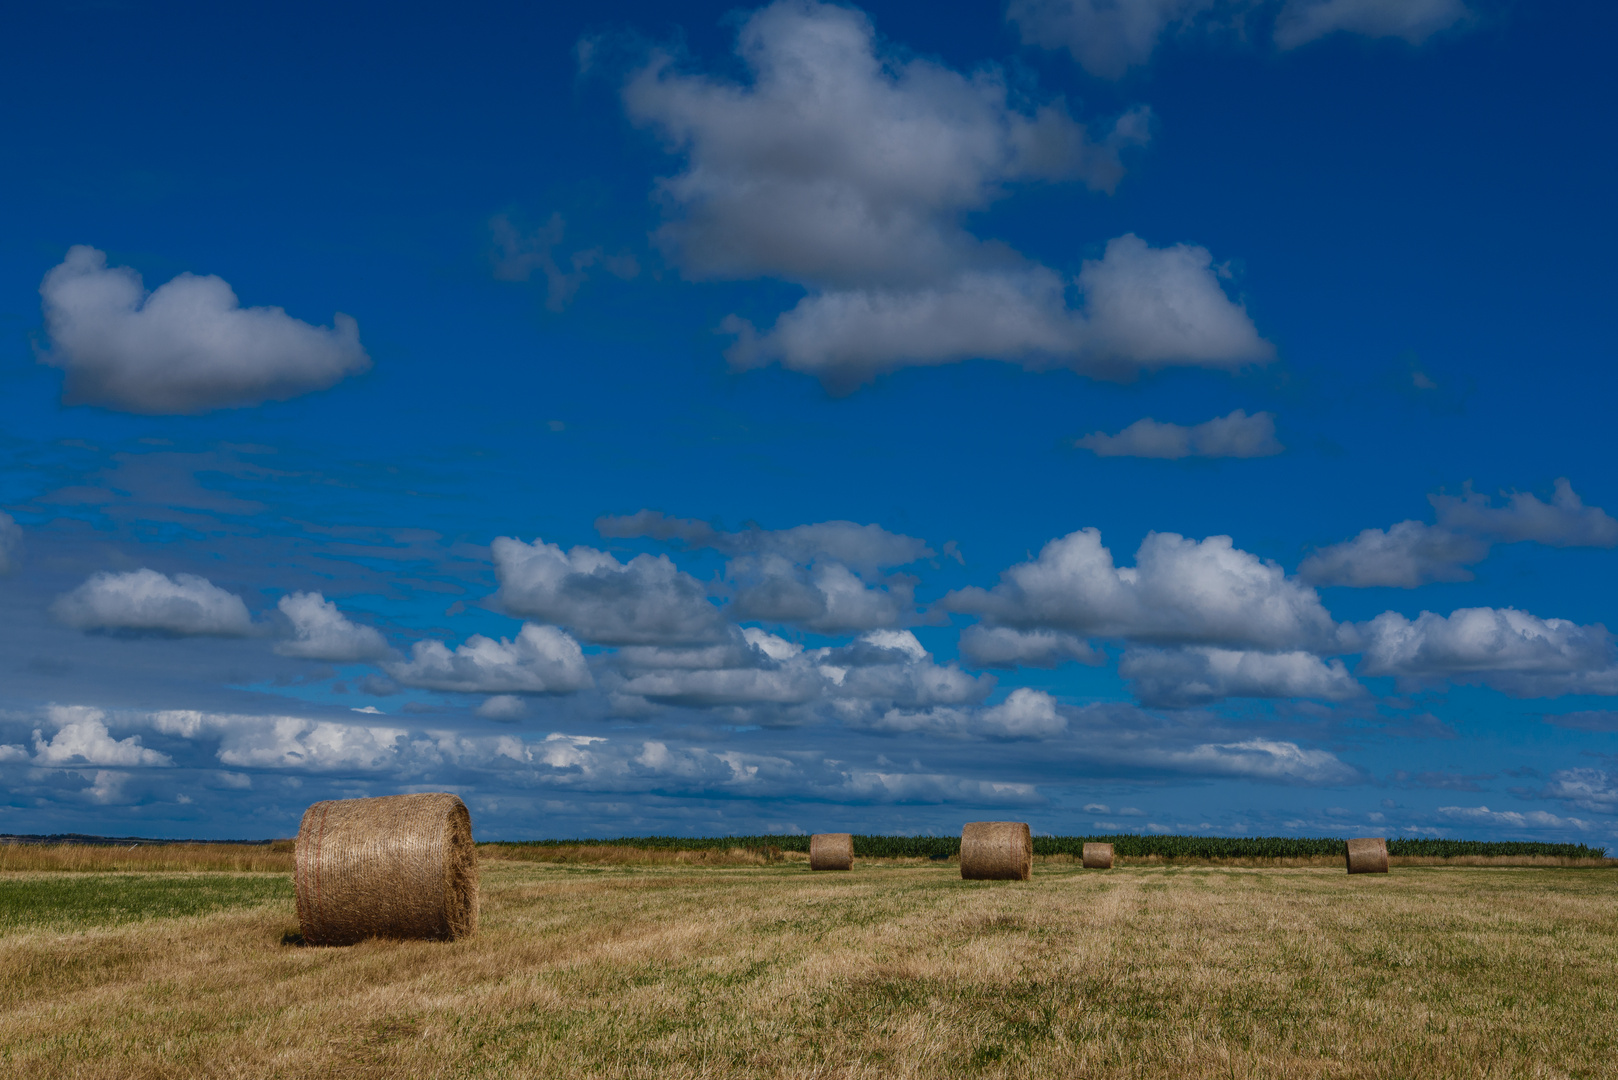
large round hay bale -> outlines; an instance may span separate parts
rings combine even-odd
[[[844,833],[814,834],[810,841],[810,867],[812,871],[851,871],[854,856],[852,835]]]
[[[295,848],[296,900],[301,933],[306,944],[348,945],[372,937],[453,940],[474,934],[478,919],[478,874],[469,813],[460,798],[446,792],[317,802],[305,811]]]
[[[1114,853],[1113,845],[1109,843],[1087,842],[1083,845],[1082,854],[1082,864],[1085,869],[1111,869],[1113,865]]]
[[[1029,880],[1031,876],[1032,856],[1031,832],[1027,822],[976,822],[964,825],[961,838],[960,861],[962,878],[974,880]]]
[[[1389,869],[1389,858],[1385,838],[1358,838],[1346,840],[1346,860],[1348,873],[1387,873]]]

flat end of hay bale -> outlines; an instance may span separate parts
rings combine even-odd
[[[1389,858],[1385,838],[1355,838],[1346,841],[1345,854],[1348,874],[1367,873],[1389,873]]]
[[[844,833],[832,833],[830,834],[814,834],[810,840],[810,870],[815,871],[851,871],[854,857],[852,834]]]
[[[1082,866],[1087,869],[1112,869],[1114,856],[1114,846],[1109,843],[1087,842],[1083,845],[1082,854]]]
[[[1032,856],[1031,830],[1026,822],[976,822],[963,825],[960,856],[962,878],[970,880],[1027,880],[1031,878]]]
[[[300,931],[306,944],[344,946],[372,937],[453,940],[475,934],[478,922],[479,882],[469,811],[458,797],[449,793],[426,793],[365,799],[331,800],[314,804],[305,812],[295,847],[295,884]]]

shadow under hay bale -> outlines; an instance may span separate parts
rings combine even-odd
[[[976,822],[963,825],[960,852],[961,877],[970,880],[1030,880],[1033,850],[1029,825],[1021,822]]]
[[[1085,842],[1082,849],[1082,866],[1087,869],[1112,869],[1114,856],[1114,847],[1111,843]]]
[[[852,834],[844,833],[814,834],[810,840],[810,870],[815,871],[851,871],[854,855]]]
[[[1345,853],[1348,873],[1389,873],[1389,857],[1385,838],[1358,838],[1346,840]]]
[[[411,939],[454,940],[475,934],[478,920],[478,872],[469,813],[459,797],[445,792],[317,802],[306,810],[296,842],[295,879],[298,916],[303,942],[313,945],[347,945],[372,937]]]

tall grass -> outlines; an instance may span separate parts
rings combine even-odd
[[[291,841],[279,841],[268,845],[230,844],[144,844],[125,847],[100,844],[0,844],[0,871],[78,871],[82,872],[161,871],[291,872],[294,866]]]

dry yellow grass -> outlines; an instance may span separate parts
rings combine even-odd
[[[0,844],[0,872],[35,871],[183,871],[292,872],[293,854],[290,841],[270,845],[192,844],[141,845],[128,847],[74,844],[47,845],[35,844]]]
[[[254,1077],[1515,1077],[1611,1077],[1618,1044],[1618,875],[1605,870],[1437,868],[1349,878],[1341,869],[1120,868],[1104,874],[1044,864],[1030,882],[962,882],[954,865],[859,864],[851,874],[812,874],[801,864],[722,868],[546,864],[491,860],[485,864],[482,933],[462,943],[372,942],[341,950],[284,946],[292,902],[249,897],[235,910],[104,928],[10,931],[0,949],[0,1061],[6,1074],[33,1078]]]
[[[779,862],[808,863],[808,854],[798,852],[767,852],[749,848],[736,848],[689,851],[641,848],[613,845],[580,844],[551,846],[479,845],[479,859],[518,862],[628,866],[761,866]]]

